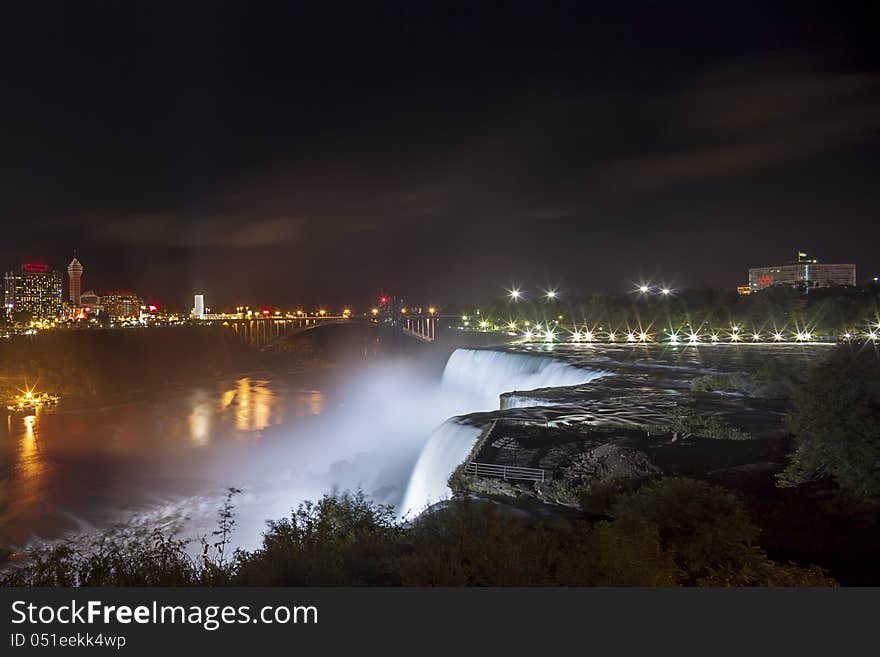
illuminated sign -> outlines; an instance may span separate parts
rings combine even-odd
[[[773,285],[773,275],[763,275],[758,277],[757,282],[760,287],[765,287]]]
[[[43,263],[27,263],[23,265],[23,270],[27,273],[48,273],[48,265]]]

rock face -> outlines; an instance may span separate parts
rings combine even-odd
[[[584,495],[600,491],[618,490],[634,485],[663,474],[662,469],[655,465],[644,452],[619,444],[625,437],[616,436],[607,442],[583,441],[552,446],[536,464],[547,472],[547,479],[542,482],[503,479],[468,475],[460,472],[454,488],[461,492],[498,497],[529,497],[545,503],[577,508],[582,504]],[[500,450],[511,450],[508,457],[516,454],[515,441],[507,436],[490,444],[494,448]]]
[[[569,465],[562,468],[562,478],[583,485],[603,485],[644,479],[660,475],[662,471],[650,461],[646,453],[612,443],[606,443],[582,453],[575,455],[571,460]]]

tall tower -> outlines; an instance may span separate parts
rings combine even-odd
[[[194,297],[194,307],[192,311],[192,316],[197,319],[204,319],[205,313],[204,294],[195,294]]]
[[[78,261],[74,252],[74,257],[67,269],[69,277],[70,303],[77,307],[80,303],[81,289],[81,280],[84,269],[83,265]]]

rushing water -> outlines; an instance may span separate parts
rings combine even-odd
[[[458,422],[457,416],[499,409],[499,395],[505,392],[584,385],[611,370],[637,363],[657,368],[713,369],[735,352],[714,349],[668,354],[656,349],[618,348],[597,350],[581,345],[549,350],[536,346],[511,350],[458,349],[450,356],[440,381],[419,361],[362,364],[324,376],[316,372],[231,377],[205,382],[158,385],[116,394],[92,403],[63,403],[33,417],[9,415],[0,430],[0,546],[17,546],[122,522],[130,526],[176,526],[189,538],[211,532],[227,486],[245,490],[236,500],[236,545],[255,548],[266,520],[285,516],[300,502],[337,490],[361,489],[379,502],[394,504],[402,515],[411,516],[448,495],[447,478],[470,451],[479,433],[478,422]],[[512,397],[512,408],[541,403],[540,397]]]

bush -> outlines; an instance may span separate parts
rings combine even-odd
[[[826,362],[816,367],[805,384],[798,389],[794,397],[793,409],[787,416],[788,425],[795,437],[796,447],[788,466],[778,479],[783,486],[796,485],[811,479],[832,477],[843,491],[857,500],[874,504],[880,501],[880,361],[875,350],[867,346],[840,345]]]
[[[278,586],[395,585],[400,583],[397,562],[402,545],[402,528],[394,522],[393,507],[374,504],[360,492],[352,495],[326,496],[315,504],[308,502],[300,505],[290,518],[270,522],[261,547],[253,552],[238,551],[234,560],[235,583],[245,585]]]
[[[78,551],[70,543],[31,556],[27,566],[8,570],[0,579],[3,585],[50,586],[184,586],[188,585],[293,586],[510,586],[833,585],[821,570],[771,562],[757,544],[757,532],[740,503],[726,491],[695,480],[663,479],[620,498],[612,505],[611,519],[594,524],[562,521],[551,526],[529,520],[521,512],[483,501],[459,500],[403,526],[396,523],[390,507],[374,504],[362,494],[323,497],[317,504],[304,503],[286,519],[270,523],[260,548],[254,552],[238,551],[229,562],[223,555],[232,525],[230,496],[221,511],[216,544],[203,540],[203,557],[194,560],[186,553],[186,543],[158,532],[140,538],[104,540],[90,550]]]
[[[682,585],[717,586],[826,585],[833,583],[820,569],[813,567],[806,569],[790,564],[780,564],[769,560],[757,543],[758,530],[752,523],[741,503],[724,489],[699,481],[681,478],[666,478],[622,498],[612,509],[613,522],[602,528],[607,536],[603,539],[611,546],[634,544],[649,546],[648,557],[667,568],[670,561],[676,565],[675,582]],[[662,553],[658,553],[648,540],[652,526]],[[670,578],[674,571],[656,570]]]

